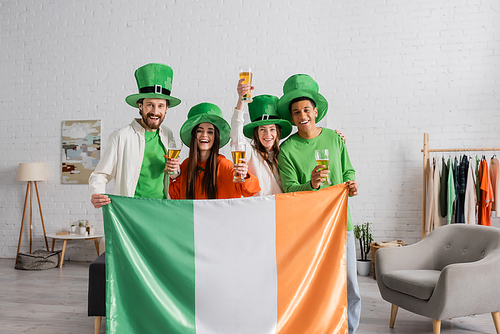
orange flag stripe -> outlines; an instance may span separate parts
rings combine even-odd
[[[275,199],[276,211],[276,247],[278,290],[277,324],[276,333],[282,334],[301,333],[347,333],[346,258],[346,239],[348,188],[345,183],[314,192],[302,192],[277,195]]]

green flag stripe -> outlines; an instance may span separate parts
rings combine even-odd
[[[195,278],[193,202],[189,200],[181,201],[172,201],[152,199],[139,199],[109,195],[112,203],[103,207],[103,212],[106,242],[107,301],[106,308],[107,316],[106,333],[195,333]]]

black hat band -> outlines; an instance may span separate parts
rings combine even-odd
[[[139,89],[140,93],[153,93],[166,95],[170,96],[171,92],[170,90],[164,88],[160,85],[156,85],[154,86],[143,87]]]

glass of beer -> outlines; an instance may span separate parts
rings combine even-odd
[[[246,79],[241,83],[244,84],[252,84],[253,73],[251,68],[248,66],[240,66],[239,75],[240,79]],[[252,102],[251,91],[249,90],[242,96],[242,101],[247,102]]]
[[[315,150],[315,155],[317,166],[322,165],[326,167],[319,170],[328,170],[329,168],[329,150],[327,149],[323,149],[319,150]],[[328,175],[321,184],[321,185],[325,186],[327,185],[331,185],[331,183]]]
[[[231,145],[231,152],[233,163],[233,164],[237,164],[240,163],[240,159],[245,159],[246,145],[244,144],[240,144],[236,143]],[[241,183],[245,182],[244,176],[238,174],[235,169],[234,173],[233,182],[237,183]]]
[[[173,138],[169,140],[167,154],[167,158],[170,159],[176,159],[178,158],[183,145],[182,141],[178,138]],[[174,172],[168,170],[168,174],[174,174]]]

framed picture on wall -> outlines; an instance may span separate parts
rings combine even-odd
[[[101,120],[70,120],[66,121],[62,121],[62,165],[61,184],[88,184],[88,180],[90,175],[95,169],[100,159],[101,133]]]

